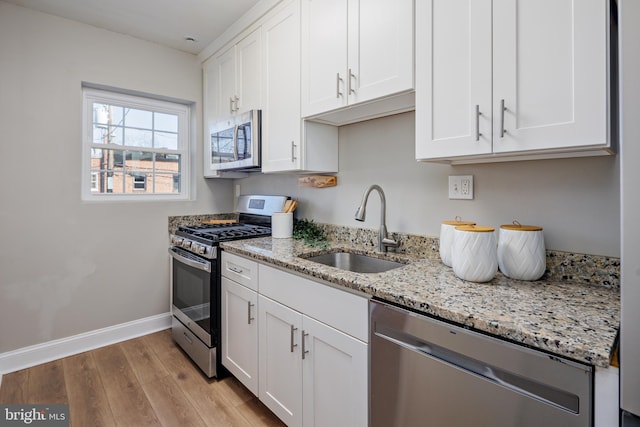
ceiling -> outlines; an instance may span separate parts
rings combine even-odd
[[[124,34],[195,54],[199,53],[245,13],[259,2],[259,0],[4,0],[6,2]],[[185,40],[192,37],[194,41]]]

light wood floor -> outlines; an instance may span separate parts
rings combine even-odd
[[[156,333],[4,375],[0,389],[0,403],[43,404],[68,403],[72,427],[95,426],[159,426],[172,427],[195,426],[239,426],[244,427],[273,426],[285,426],[264,405],[232,376],[219,381],[207,379],[172,340],[170,329]]]

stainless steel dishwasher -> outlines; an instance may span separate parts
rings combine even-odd
[[[378,301],[370,301],[370,388],[370,426],[375,427],[428,426],[443,427],[485,426],[490,427],[557,427],[592,426],[592,404],[593,376],[591,367],[534,350],[439,321]]]

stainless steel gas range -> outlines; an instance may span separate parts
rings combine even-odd
[[[206,224],[194,226],[179,226],[175,234],[171,235],[169,253],[172,258],[171,286],[172,290],[172,337],[202,370],[209,377],[222,377],[224,371],[220,361],[221,329],[221,291],[220,242],[267,236],[271,236],[271,215],[275,212],[282,212],[287,196],[244,195],[239,197],[237,208],[239,222],[224,224]]]

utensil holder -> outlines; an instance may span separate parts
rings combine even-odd
[[[276,212],[272,214],[271,222],[272,234],[272,238],[291,238],[293,230],[293,212],[283,213],[285,212]]]

